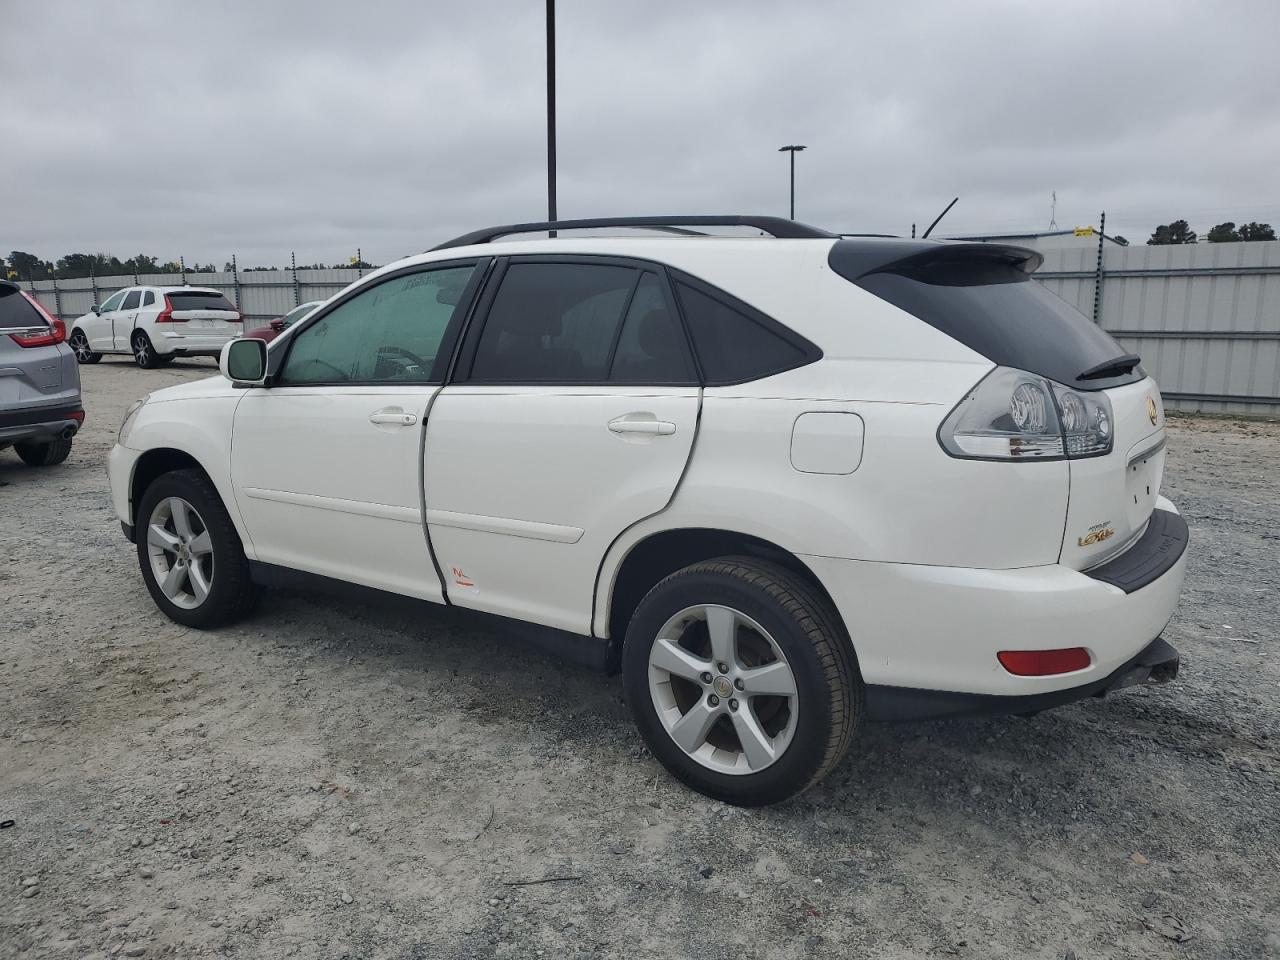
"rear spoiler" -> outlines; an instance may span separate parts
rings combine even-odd
[[[834,244],[827,260],[833,271],[852,282],[875,273],[915,273],[929,268],[1001,266],[1012,267],[1030,275],[1044,262],[1041,254],[1028,248],[998,243],[888,239],[841,239]]]

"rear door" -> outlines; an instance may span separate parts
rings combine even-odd
[[[469,329],[453,380],[434,402],[427,427],[425,477],[428,531],[453,604],[589,634],[594,583],[601,560],[610,543],[630,525],[666,507],[691,455],[701,392],[684,332],[661,269],[622,260],[584,257],[528,257],[500,263],[481,303],[484,318]]]
[[[111,314],[113,348],[118,351],[127,351],[131,350],[130,337],[135,326],[141,301],[142,293],[141,289],[134,288],[125,291],[125,295],[118,309]]]
[[[229,337],[241,331],[241,315],[235,306],[222,294],[215,291],[185,290],[168,292],[167,296],[172,308],[172,321],[186,323],[184,330],[188,335],[209,336],[223,335]]]

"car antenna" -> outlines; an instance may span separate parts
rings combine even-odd
[[[955,204],[959,199],[957,195],[946,207],[922,234],[921,239],[928,238],[931,232]]]

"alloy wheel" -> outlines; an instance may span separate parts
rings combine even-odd
[[[152,511],[146,531],[147,543],[152,572],[162,593],[175,605],[188,609],[199,607],[208,596],[213,584],[214,562],[212,540],[202,517],[189,502],[179,497],[168,497],[158,502]]]
[[[71,345],[78,361],[83,362],[87,362],[90,358],[92,352],[85,337],[82,333],[78,333],[72,338]]]
[[[145,368],[150,363],[151,346],[144,336],[140,335],[133,340],[133,347],[135,359],[138,366]]]
[[[650,648],[648,676],[649,690],[657,716],[673,742],[700,765],[720,773],[743,775],[756,773],[780,759],[792,740],[798,716],[797,681],[780,646],[762,626],[742,612],[723,605],[707,604],[681,610],[662,627]]]

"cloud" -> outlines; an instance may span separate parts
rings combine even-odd
[[[945,226],[952,232],[1044,228],[1055,188],[1063,226],[1090,223],[1106,208],[1109,229],[1140,240],[1159,222],[1185,216],[1202,230],[1223,219],[1280,221],[1280,197],[1273,171],[1280,140],[1272,41],[1280,32],[1280,5],[1169,3],[910,2],[891,4],[559,0],[558,15],[559,198],[561,216],[680,212],[786,212],[788,142],[808,144],[797,165],[797,215],[833,229],[906,233],[961,195]],[[8,7],[0,40],[0,85],[6,100],[0,247],[55,257],[69,251],[141,252],[220,263],[235,253],[244,264],[343,260],[361,246],[367,259],[384,262],[483,225],[545,215],[544,6],[537,2],[309,4],[241,3],[92,5],[55,1]]]

